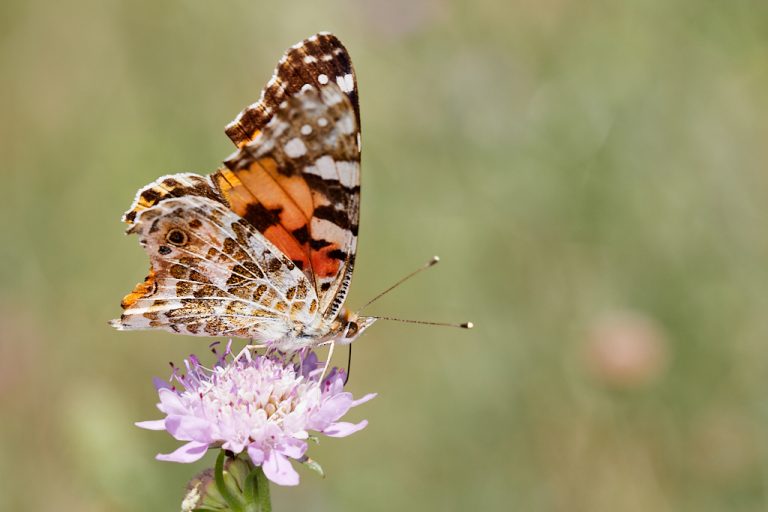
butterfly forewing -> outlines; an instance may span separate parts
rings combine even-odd
[[[226,162],[227,168],[214,175],[213,180],[233,210],[253,225],[300,268],[304,271],[316,290],[323,315],[332,320],[343,302],[347,289],[355,255],[359,213],[359,151],[356,119],[349,100],[336,84],[329,84],[319,90],[309,85],[285,102],[254,140],[244,146]]]
[[[284,100],[297,94],[307,84],[319,88],[330,83],[336,83],[348,97],[355,114],[357,125],[360,121],[356,78],[349,54],[343,45],[332,33],[319,33],[290,48],[280,60],[270,80],[264,88],[258,101],[245,109],[227,126],[225,131],[232,141],[239,147],[253,140],[276,112]]]

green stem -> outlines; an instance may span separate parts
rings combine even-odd
[[[246,479],[244,487],[245,507],[246,512],[271,512],[271,504],[269,482],[260,466],[255,466]]]
[[[224,466],[225,454],[224,450],[221,449],[216,461],[214,473],[216,485],[218,490],[233,512],[244,512],[242,500],[234,494],[226,483],[224,477]]]
[[[259,504],[262,512],[271,512],[271,503],[269,482],[260,466],[256,468],[257,473],[256,477],[257,481],[257,485],[259,492]]]
[[[244,493],[243,491],[246,512],[259,512],[258,494],[257,471],[261,468],[254,467],[247,476],[244,483]]]

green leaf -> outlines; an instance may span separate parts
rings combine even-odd
[[[243,501],[233,477],[224,473],[224,463],[225,455],[224,450],[221,450],[217,458],[215,466],[215,478],[216,486],[227,504],[233,512],[242,512],[243,508]],[[235,488],[234,494],[233,487]]]
[[[229,460],[227,464],[225,464],[225,474],[229,472],[236,482],[239,491],[243,492],[245,488],[244,483],[253,466],[250,462],[238,456],[237,458]]]

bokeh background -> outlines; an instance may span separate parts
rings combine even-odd
[[[153,332],[117,333],[105,323],[118,314],[120,297],[145,275],[147,261],[136,240],[124,236],[120,218],[138,188],[166,172],[212,172],[233,149],[222,127],[256,97],[285,48],[319,30],[332,30],[346,43],[358,71],[364,135],[362,233],[350,305],[358,305],[436,253],[444,262],[375,305],[371,312],[411,318],[476,322],[476,330],[465,331],[380,322],[356,343],[350,388],[357,395],[376,390],[380,397],[353,412],[352,419],[369,418],[370,427],[349,439],[325,441],[313,452],[328,474],[324,480],[303,469],[300,488],[274,488],[274,510],[758,511],[768,509],[768,172],[768,3],[762,1],[420,0],[302,2],[106,0],[7,0],[0,4],[0,234],[0,510],[176,511],[187,480],[213,459],[189,466],[157,462],[152,458],[179,445],[165,434],[138,430],[133,421],[157,418],[151,376],[168,376],[168,362],[206,351],[207,340]]]

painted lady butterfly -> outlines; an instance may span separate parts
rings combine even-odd
[[[292,47],[282,58],[259,99],[226,127],[226,133],[239,149],[215,173],[205,176],[187,173],[164,176],[139,190],[133,204],[123,217],[151,259],[149,276],[122,300],[123,315],[110,323],[119,330],[156,328],[182,334],[247,338],[289,351],[330,341],[351,342],[375,321],[376,317],[358,317],[343,308],[354,266],[359,218],[360,172],[360,121],[356,80],[348,52],[335,36],[322,32]]]

